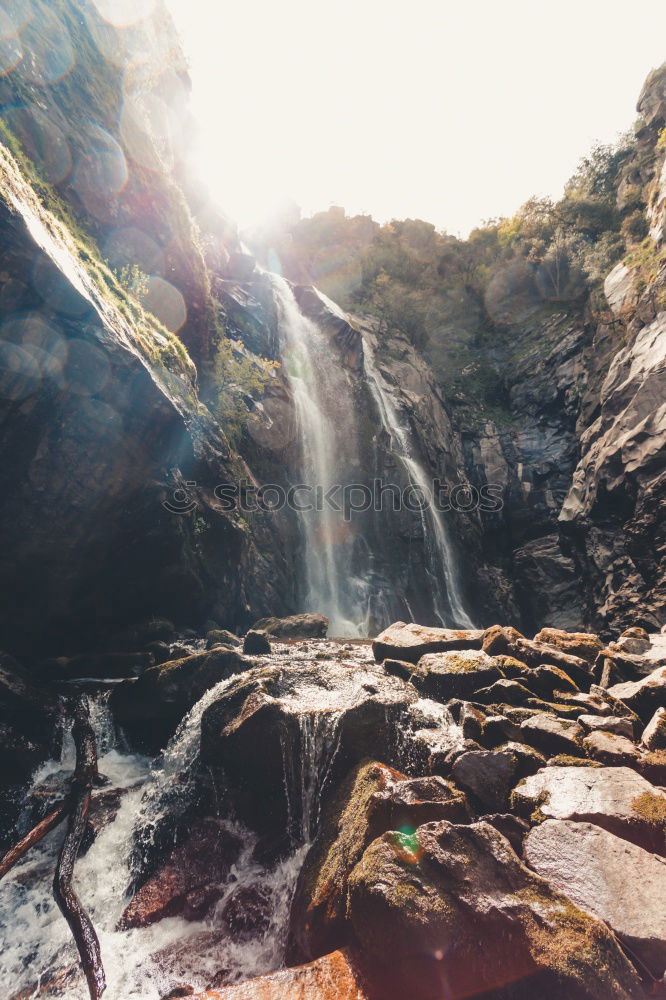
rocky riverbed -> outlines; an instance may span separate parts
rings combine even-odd
[[[666,641],[634,627],[606,646],[596,635],[546,629],[529,639],[510,627],[452,631],[396,622],[373,641],[325,639],[325,619],[309,617],[261,622],[242,639],[218,628],[201,637],[170,635],[165,623],[150,623],[133,635],[131,678],[90,677],[91,665],[120,664],[121,651],[90,654],[60,665],[62,679],[39,687],[6,658],[1,689],[6,726],[13,725],[14,740],[4,752],[14,768],[14,826],[7,843],[44,816],[65,787],[74,757],[66,725],[54,723],[44,761],[26,783],[27,750],[44,706],[73,690],[88,692],[107,786],[93,793],[88,835],[77,868],[78,891],[98,930],[112,1000],[154,1000],[176,997],[434,998],[628,998],[661,995],[666,959],[666,929],[661,902],[666,878]],[[80,997],[86,989],[66,926],[50,899],[50,864],[63,834],[55,830],[0,885],[0,918],[6,943],[0,967],[9,997]]]

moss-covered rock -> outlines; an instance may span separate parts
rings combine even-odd
[[[440,822],[423,825],[413,835],[389,832],[370,845],[349,879],[349,916],[357,941],[384,969],[387,985],[386,998],[408,997],[420,1000],[488,995],[509,996],[515,1000],[625,1000],[641,997],[640,979],[603,923],[580,910],[522,864],[504,837],[486,822],[463,826]]]
[[[346,921],[346,895],[349,875],[370,842],[388,830],[395,830],[410,834],[422,823],[441,818],[464,821],[468,814],[464,793],[439,777],[409,779],[382,764],[364,762],[352,772],[323,816],[321,831],[307,855],[298,881],[291,912],[288,959],[293,962],[317,957],[344,943],[348,936]]]

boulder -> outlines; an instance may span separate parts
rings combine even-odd
[[[525,839],[524,856],[527,865],[548,881],[556,889],[564,893],[578,906],[604,921],[647,967],[655,979],[661,978],[666,968],[666,911],[662,903],[666,896],[666,861],[592,824],[567,821],[548,820],[533,829]]]
[[[447,818],[464,822],[469,816],[464,794],[440,777],[409,779],[382,764],[364,762],[351,773],[325,813],[320,831],[306,857],[300,873],[292,903],[287,958],[291,964],[316,957],[344,944],[348,936],[345,922],[347,885],[350,873],[371,841],[390,829],[414,829],[420,824],[434,819]]]
[[[620,700],[639,716],[644,723],[648,722],[657,708],[666,707],[666,667],[660,667],[642,679],[613,685],[608,690],[610,695]]]
[[[625,767],[570,767],[555,766],[545,768],[520,782],[512,794],[512,806],[518,813],[536,822],[546,819],[562,819],[593,823],[613,834],[654,852],[664,854],[666,847],[666,791],[653,785],[633,770]]]
[[[422,825],[413,834],[389,832],[371,843],[349,879],[348,915],[356,937],[366,954],[382,968],[387,988],[381,997],[420,1000],[457,1000],[479,996],[511,996],[512,1000],[626,1000],[640,997],[640,981],[605,925],[582,911],[522,864],[506,839],[489,824],[455,825],[444,821]]]
[[[611,649],[616,649],[622,652],[641,655],[649,650],[651,645],[650,637],[647,631],[641,627],[632,627],[625,630],[617,640],[609,645]]]
[[[242,644],[240,638],[230,631],[222,629],[213,629],[206,632],[206,648],[210,649],[218,645],[224,645],[236,648]]]
[[[580,687],[589,686],[592,677],[590,664],[583,658],[560,650],[546,643],[527,639],[514,629],[492,626],[483,633],[482,649],[491,656],[508,655],[524,663],[529,667],[537,667],[543,664],[559,667]]]
[[[323,793],[332,794],[346,774],[364,758],[395,758],[395,734],[408,707],[419,700],[414,688],[374,666],[361,674],[355,665],[332,661],[298,661],[292,666],[257,668],[238,678],[203,712],[201,732],[201,760],[221,773],[220,782],[230,793],[239,817],[260,835],[271,839],[288,835],[296,843],[315,834]]]
[[[521,737],[523,741],[543,753],[549,755],[563,753],[583,756],[583,751],[580,743],[583,731],[576,721],[568,719],[563,719],[541,712],[524,720],[521,725]]]
[[[650,750],[666,749],[666,708],[659,708],[655,712],[650,721],[644,729],[641,739],[641,744]]]
[[[239,855],[242,847],[241,841],[215,819],[207,818],[196,823],[185,840],[172,851],[163,865],[142,885],[126,908],[120,920],[119,929],[126,929],[147,926],[169,916],[181,915],[188,919],[201,919],[223,892],[220,885]]]
[[[578,687],[565,671],[557,667],[545,664],[524,672],[520,682],[541,698],[551,698],[560,693],[573,694],[578,693]]]
[[[633,739],[634,733],[634,728],[631,719],[624,717],[610,716],[580,715],[577,720],[578,724],[587,732],[594,731],[599,731],[611,733]]]
[[[564,652],[586,660],[593,665],[597,656],[603,647],[603,644],[597,635],[591,633],[569,632],[552,628],[542,628],[534,637],[534,641],[548,644]]]
[[[426,654],[469,649],[481,649],[483,630],[461,630],[429,627],[411,623],[397,622],[385,629],[371,644],[376,661],[380,662],[389,657],[405,661],[416,663]]]
[[[250,668],[254,664],[234,651],[222,648],[190,655],[148,668],[138,679],[121,683],[114,688],[110,702],[115,717],[129,732],[134,741],[149,748],[162,746],[174,732],[181,719],[208,690],[224,679]]]
[[[258,621],[252,626],[252,630],[259,630],[274,638],[281,639],[310,639],[325,638],[327,634],[330,620],[324,614],[305,613],[282,618],[265,618]]]
[[[624,736],[598,730],[583,739],[583,747],[589,757],[608,766],[635,766],[640,758],[640,753],[631,740]]]
[[[452,698],[466,698],[503,676],[496,661],[479,650],[462,650],[427,654],[418,659],[417,668],[411,679],[417,688],[425,695],[436,700],[446,701]]]
[[[271,650],[271,646],[266,633],[258,630],[249,630],[245,636],[243,642],[243,653],[250,655],[261,655],[270,654]]]
[[[475,752],[461,754],[451,768],[451,776],[457,785],[471,795],[471,801],[480,805],[483,811],[494,812],[504,812],[508,806],[510,793],[517,780],[516,775],[517,762],[516,757],[511,751],[501,750],[483,750]]]
[[[203,993],[192,993],[192,1000],[380,1000],[375,992],[366,993],[368,977],[362,958],[350,949],[334,952],[306,965],[283,969],[239,984],[218,989],[208,989]]]

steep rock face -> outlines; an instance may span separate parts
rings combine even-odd
[[[265,546],[260,557],[248,530],[222,509],[213,492],[217,485],[234,484],[244,468],[232,455],[224,434],[197,397],[195,369],[167,332],[144,314],[128,319],[112,287],[87,269],[71,236],[41,205],[4,149],[1,162],[2,261],[4,269],[1,426],[3,502],[1,577],[6,598],[2,610],[3,642],[11,648],[31,651],[49,643],[52,651],[66,634],[68,640],[156,613],[167,613],[183,623],[210,613],[228,622],[244,618],[250,609],[272,611],[281,606],[286,581],[269,583],[271,546]],[[174,513],[163,506],[175,499]],[[252,594],[255,571],[258,589]]]

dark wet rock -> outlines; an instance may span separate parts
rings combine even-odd
[[[666,749],[666,707],[657,709],[651,719],[645,728],[641,737],[641,744],[651,750]]]
[[[182,914],[186,919],[199,920],[221,894],[220,884],[239,855],[242,846],[240,841],[216,820],[209,818],[197,821],[184,841],[174,849],[161,867],[142,885],[124,911],[119,924],[121,928],[145,927],[166,917]]]
[[[4,790],[25,782],[36,767],[59,749],[60,737],[59,721],[61,717],[62,703],[60,698],[45,693],[38,688],[20,664],[8,654],[0,652],[0,794]]]
[[[110,703],[116,718],[128,731],[138,744],[150,747],[162,746],[174,731],[182,718],[207,690],[222,680],[248,669],[253,663],[234,651],[222,648],[190,655],[148,668],[137,680],[123,682],[113,690]]]
[[[560,753],[584,755],[581,745],[583,731],[576,721],[569,719],[560,719],[554,716],[539,712],[521,723],[521,732],[522,740],[542,753],[549,755]]]
[[[417,688],[426,696],[441,701],[446,701],[452,698],[463,698],[471,696],[502,676],[498,663],[479,650],[462,650],[427,654],[418,659],[417,667],[411,679]]]
[[[305,613],[282,618],[265,618],[258,621],[253,625],[251,629],[264,631],[271,637],[281,639],[310,639],[325,638],[328,632],[329,622],[328,618],[322,614]]]
[[[653,785],[633,770],[625,767],[558,767],[546,768],[523,780],[515,789],[512,796],[512,808],[527,818],[531,816],[538,821],[544,819],[562,819],[592,823],[639,846],[663,855],[666,849],[666,791]]]
[[[479,630],[459,630],[428,627],[412,623],[396,622],[383,631],[371,644],[375,658],[379,662],[389,658],[417,663],[426,654],[459,650],[480,649],[483,632]]]
[[[195,989],[191,985],[185,984],[178,984],[173,987],[165,994],[161,998],[161,1000],[178,1000],[181,998],[191,996],[195,993]]]
[[[249,936],[254,936],[265,933],[270,925],[271,911],[271,897],[269,891],[259,883],[249,885],[243,885],[234,890],[226,900],[218,918],[224,923],[234,940]]]
[[[649,721],[657,708],[666,707],[666,667],[660,667],[642,679],[614,685],[608,689],[610,695],[620,700],[639,716],[645,724]]]
[[[445,821],[421,826],[412,834],[389,832],[372,842],[351,874],[348,910],[354,933],[367,954],[381,964],[392,987],[387,996],[433,1000],[445,996],[459,998],[490,994],[501,984],[511,984],[511,996],[517,1000],[532,1000],[536,996],[549,1000],[625,1000],[641,996],[639,979],[605,925],[577,908],[522,864],[506,839],[486,822],[459,827]]]
[[[421,824],[437,818],[448,818],[463,822],[469,817],[464,793],[439,777],[410,779],[380,764],[366,762],[349,775],[335,800],[326,811],[320,831],[304,861],[292,903],[287,957],[290,962],[312,959],[344,943],[349,936],[345,921],[347,884],[351,871],[371,842],[389,829],[414,829]]]
[[[266,633],[261,631],[251,630],[245,636],[243,642],[243,653],[250,655],[262,655],[269,654],[271,650],[270,642]]]
[[[156,640],[148,643],[145,648],[145,651],[151,655],[153,664],[160,664],[172,659],[171,650],[169,644],[160,640]]]
[[[522,847],[525,835],[529,832],[530,828],[529,824],[524,820],[508,812],[506,813],[495,813],[485,814],[479,817],[479,822],[487,823],[495,829],[504,837],[508,840],[516,854],[520,857],[522,854]]]
[[[222,629],[213,629],[206,632],[206,648],[209,649],[219,645],[224,645],[232,647],[240,646],[242,640],[232,632]]]
[[[640,753],[631,740],[624,736],[613,733],[596,730],[583,739],[583,746],[588,756],[608,766],[635,766],[639,761]]]
[[[587,732],[602,731],[633,739],[634,735],[634,727],[631,719],[625,717],[609,716],[580,715],[577,720],[579,725]]]
[[[548,820],[530,832],[525,841],[524,856],[526,864],[544,878],[556,889],[564,893],[577,905],[604,921],[637,958],[648,968],[655,979],[661,978],[666,968],[666,911],[662,903],[666,895],[666,860],[648,852],[592,824]]]
[[[38,667],[39,676],[44,680],[76,679],[89,677],[96,678],[126,678],[138,676],[143,670],[157,662],[150,651],[136,651],[134,652],[118,652],[81,654],[73,657],[61,657],[44,661]]]
[[[288,666],[258,668],[239,678],[205,710],[202,721],[201,755],[203,763],[222,770],[240,818],[263,837],[278,838],[286,832],[296,840],[301,840],[307,827],[314,834],[322,794],[330,795],[349,770],[366,757],[393,760],[396,754],[395,734],[406,710],[419,699],[413,687],[375,667],[364,669],[354,662],[317,661],[306,663],[298,661]],[[297,790],[303,788],[311,790],[303,798]]]
[[[124,629],[114,634],[107,642],[107,649],[114,651],[120,650],[131,652],[146,646],[151,642],[160,641],[168,644],[174,641],[176,637],[176,631],[173,622],[165,619],[152,619]]]
[[[569,632],[563,630],[551,628],[542,628],[534,637],[534,641],[545,643],[567,653],[586,660],[591,664],[595,662],[597,655],[603,649],[603,644],[597,635],[591,633]]]

